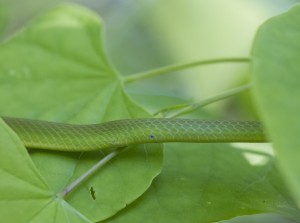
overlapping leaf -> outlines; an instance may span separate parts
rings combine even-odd
[[[300,6],[298,5],[289,11],[277,17],[272,18],[261,27],[256,37],[253,50],[253,70],[255,85],[255,96],[257,100],[261,114],[265,121],[266,126],[270,134],[270,137],[274,143],[275,150],[280,164],[281,170],[294,194],[298,205],[300,201],[300,177],[299,173],[300,165],[299,159],[300,155],[300,119],[299,121],[300,105],[299,101],[300,95],[300,49]]]
[[[134,203],[111,219],[107,222],[116,223],[130,222],[133,223],[143,222],[150,223],[155,222],[159,223],[168,222],[214,222],[242,215],[276,212],[299,220],[300,214],[278,173],[273,156],[269,153],[270,151],[267,147],[255,145],[245,145],[237,144],[233,146],[222,144],[209,144],[205,145],[195,144],[176,144],[178,145],[166,146],[165,155],[165,161],[162,173],[156,178],[148,191]]]
[[[0,47],[0,115],[23,117],[74,123],[93,123],[117,119],[149,116],[145,111],[131,101],[124,92],[118,75],[109,63],[104,52],[101,41],[102,37],[102,25],[98,17],[90,11],[74,5],[64,5],[49,12],[38,19]],[[144,145],[128,150],[121,154],[118,158],[88,181],[83,184],[76,192],[69,195],[67,201],[91,220],[96,221],[109,217],[138,197],[148,188],[153,178],[159,173],[162,160],[162,149],[160,145]],[[104,156],[104,152],[88,154],[69,154],[63,153],[35,151],[31,155],[32,159],[46,181],[54,192],[58,192],[64,188],[96,162]],[[96,192],[96,201],[91,197],[90,190],[92,186]]]
[[[30,223],[39,222],[67,222],[90,223],[90,221],[63,200],[56,197],[54,193],[49,188],[43,178],[39,173],[22,143],[18,138],[5,124],[1,119],[0,121],[0,133],[1,137],[0,144],[0,176],[1,180],[0,187],[0,218],[8,222]]]

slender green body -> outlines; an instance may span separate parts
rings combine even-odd
[[[225,121],[207,120],[185,119],[132,119],[118,120],[99,124],[87,125],[75,125],[24,119],[3,117],[3,120],[13,129],[28,148],[32,148],[69,151],[92,151],[101,149],[122,147],[136,144],[151,143],[178,142],[198,142],[202,143],[223,142],[265,142],[266,138],[261,123],[254,121]]]

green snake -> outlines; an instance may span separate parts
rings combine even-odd
[[[256,121],[240,121],[184,119],[169,119],[165,118],[157,119],[153,118],[145,119],[127,119],[105,122],[100,124],[78,125],[51,122],[35,120],[16,118],[3,117],[2,119],[14,130],[27,148],[31,148],[77,152],[80,151],[93,151],[102,149],[124,147],[137,144],[152,143],[179,142],[198,142],[202,143],[223,142],[266,142],[267,140],[261,123]]]

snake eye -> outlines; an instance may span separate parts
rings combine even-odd
[[[154,139],[155,137],[155,135],[151,134],[150,133],[149,138]]]

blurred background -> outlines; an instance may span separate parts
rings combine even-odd
[[[269,18],[287,10],[299,1],[293,0],[142,0],[74,0],[70,1],[87,7],[98,13],[105,22],[105,48],[112,62],[118,71],[124,75],[133,74],[172,64],[196,61],[202,59],[210,59],[224,57],[249,57],[253,40],[258,27]],[[126,88],[127,92],[137,101],[147,108],[152,113],[162,108],[180,103],[189,102],[202,99],[250,81],[249,66],[244,64],[221,64],[207,66],[174,73],[135,83],[129,84]],[[5,41],[33,18],[63,1],[57,0],[28,0],[24,1],[12,0],[0,0],[0,40]],[[256,113],[249,93],[244,93],[233,99],[225,100],[206,107],[205,109],[217,117],[257,119]],[[243,216],[222,223],[250,223],[254,222],[267,223],[291,223],[292,221],[283,217],[272,215]]]
[[[119,72],[124,75],[137,73],[166,65],[223,57],[249,57],[252,42],[259,25],[269,18],[288,9],[299,1],[293,0],[177,0],[145,0],[141,1],[135,0],[74,0],[68,1],[85,6],[95,11],[103,18],[105,25],[105,47],[112,62]],[[126,88],[133,98],[144,106],[152,113],[162,108],[176,104],[190,102],[203,99],[249,81],[249,67],[244,64],[221,64],[219,65],[211,65],[174,73],[128,85]],[[21,28],[33,18],[63,1],[59,0],[26,0],[26,3],[15,0],[0,0],[0,41],[8,38]],[[249,93],[240,94],[239,100],[225,100],[206,107],[209,112],[221,118],[246,118],[257,119]]]

